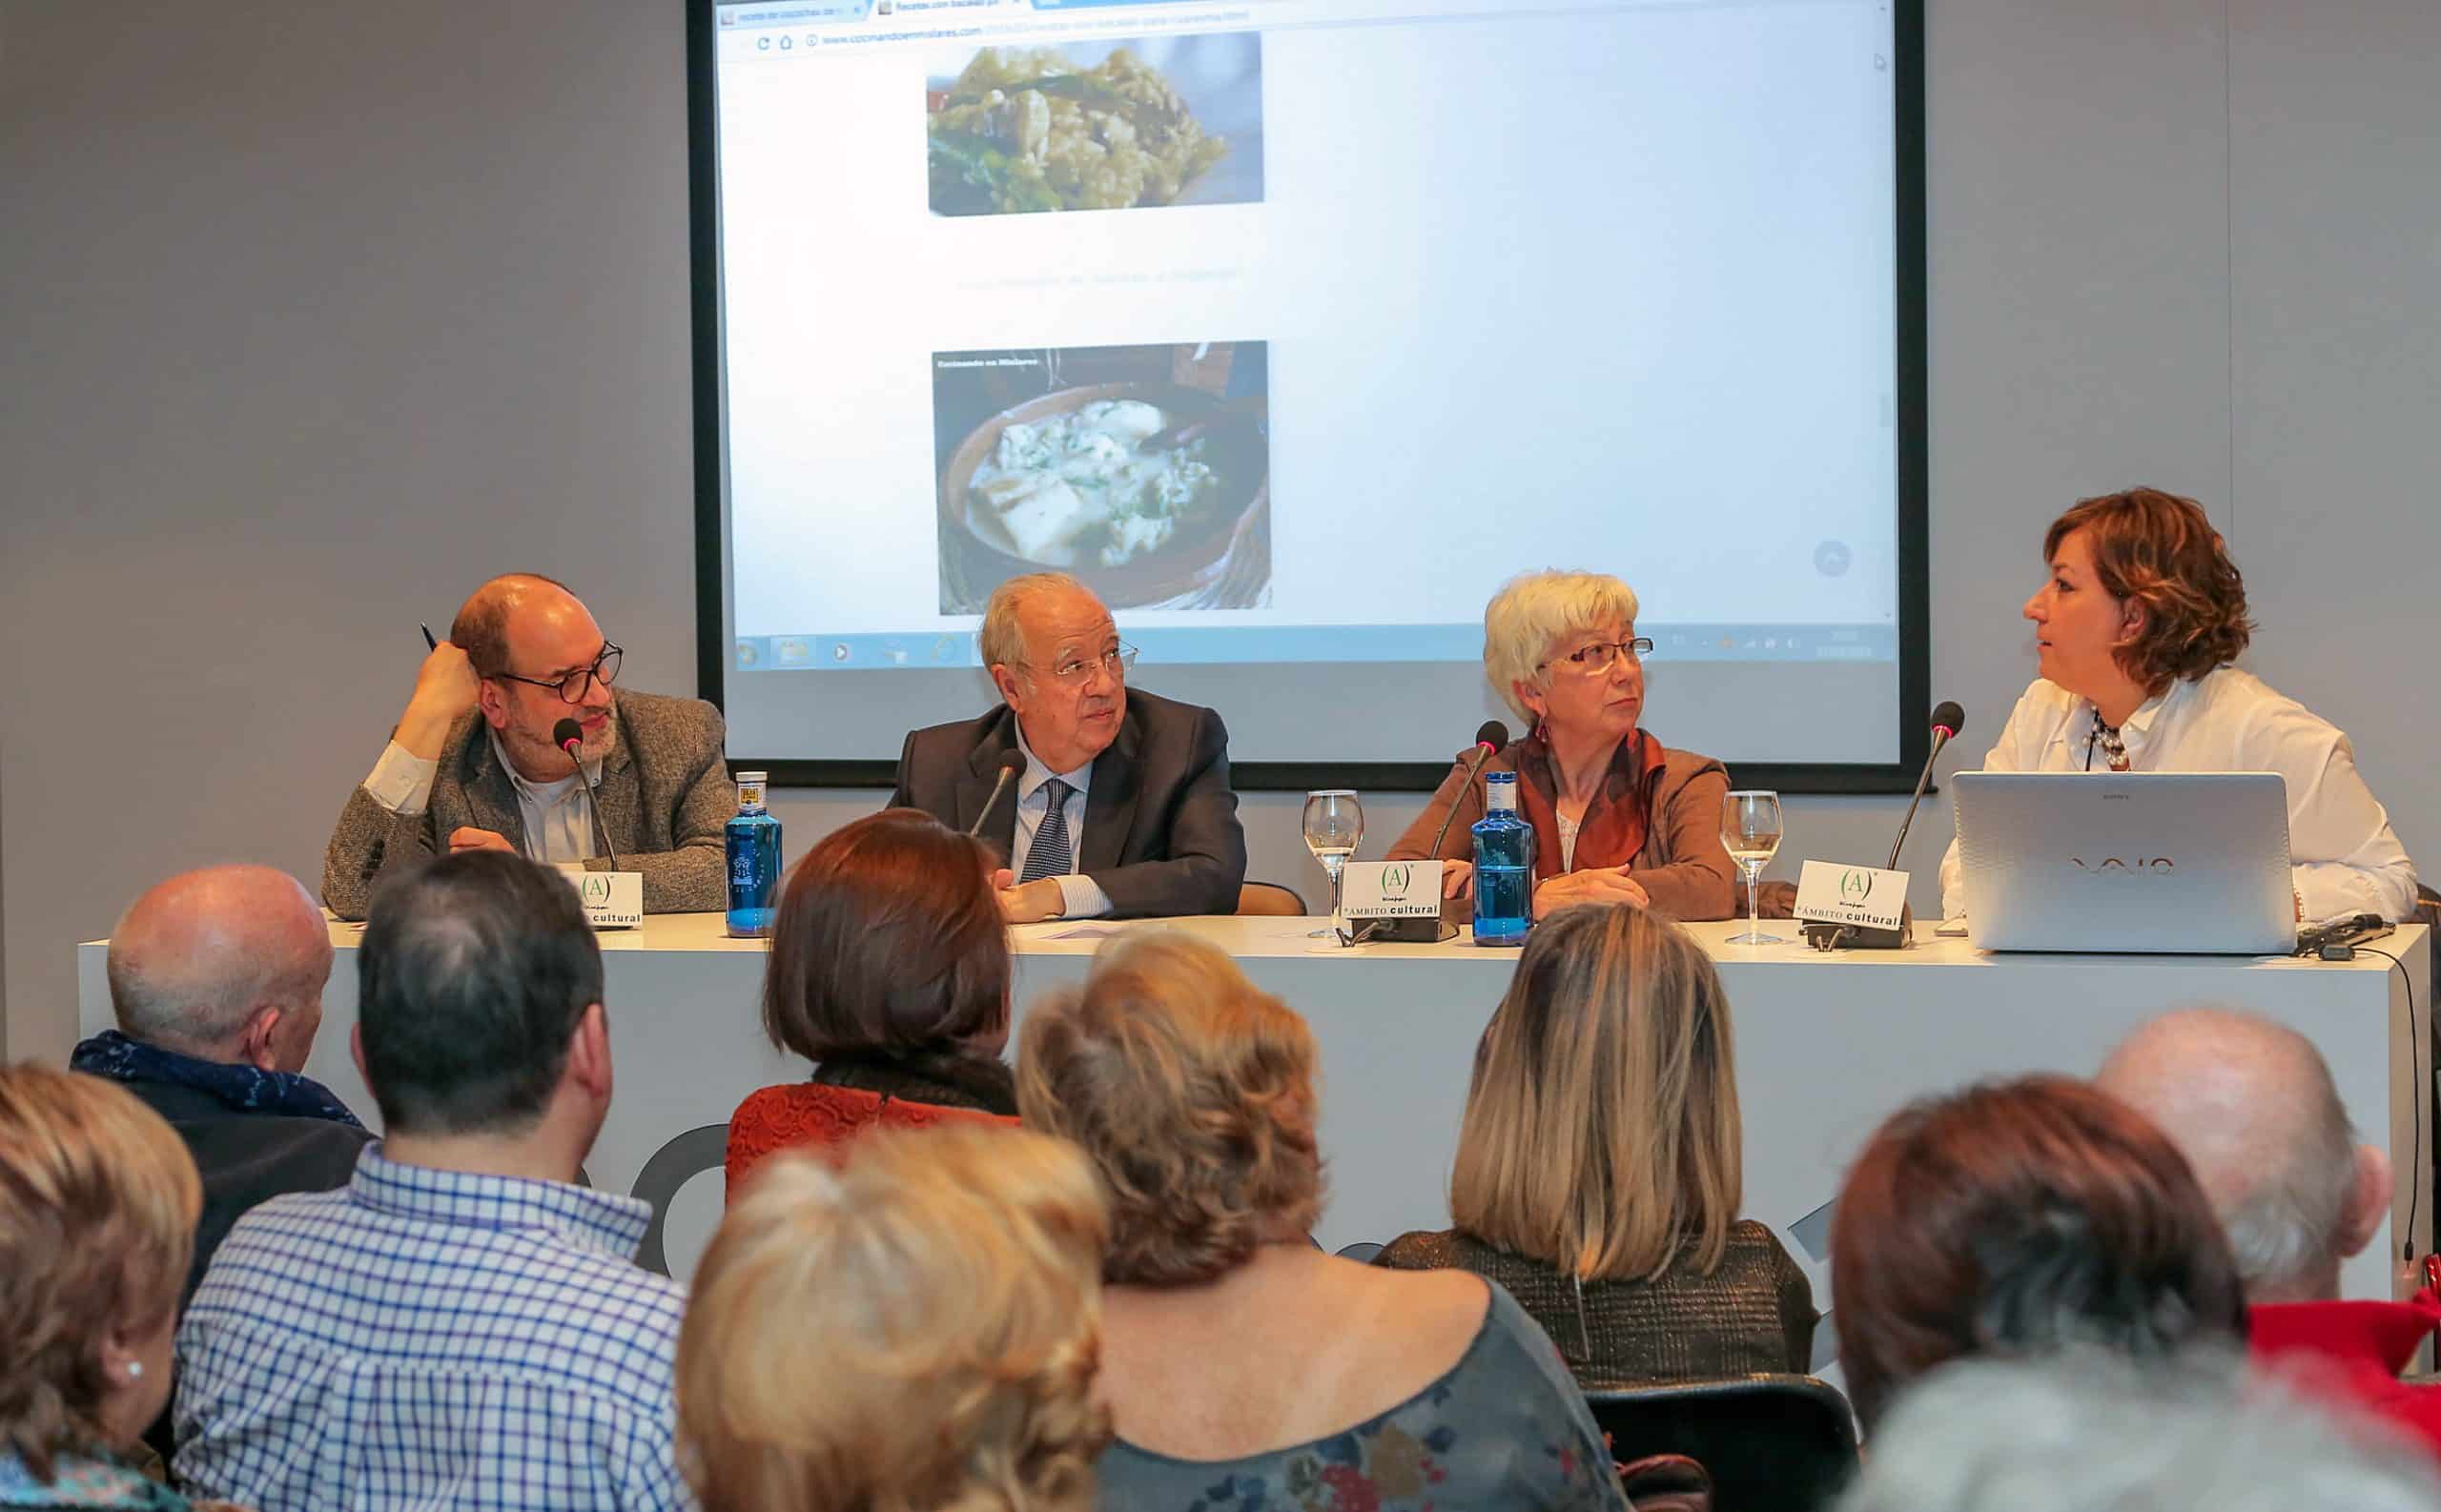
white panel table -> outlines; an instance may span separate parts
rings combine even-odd
[[[1822,1213],[1852,1155],[1878,1120],[1908,1099],[1979,1079],[2046,1071],[2086,1075],[2122,1033],[2166,1007],[2209,1002],[2257,1009],[2302,1031],[2319,1046],[2364,1136],[2390,1149],[2398,1176],[2391,1224],[2343,1277],[2349,1296],[2403,1295],[2396,1239],[2429,1164],[2431,1132],[2417,1130],[2430,1085],[2428,944],[2422,926],[2404,927],[2379,943],[2405,966],[2365,953],[2352,963],[2184,956],[1991,955],[1923,930],[1912,950],[1820,954],[1801,945],[1738,947],[1727,923],[1692,926],[1719,964],[1733,1005],[1749,1212],[1791,1238],[1828,1305],[1821,1261]],[[1319,1039],[1330,1199],[1316,1234],[1329,1247],[1446,1224],[1446,1175],[1478,1036],[1512,972],[1516,953],[1455,944],[1327,949],[1304,936],[1319,920],[1252,917],[1176,921],[1231,952],[1257,982],[1307,1015]],[[748,1092],[806,1073],[763,1039],[758,1010],[765,946],[725,938],[719,914],[654,916],[643,929],[603,935],[617,1080],[614,1106],[587,1169],[598,1185],[656,1195],[667,1221],[653,1236],[675,1274],[687,1275],[719,1212],[719,1128]],[[373,1122],[376,1111],[350,1059],[359,926],[333,924],[339,957],[325,997],[325,1022],[310,1069]],[[1047,988],[1079,981],[1101,935],[1129,926],[1050,925],[1016,929],[1019,1008]],[[80,1020],[88,1034],[111,1024],[101,942],[80,946]],[[2418,1255],[2430,1249],[2429,1198],[2412,1215]]]

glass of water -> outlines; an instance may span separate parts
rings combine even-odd
[[[1355,853],[1363,836],[1364,817],[1357,792],[1349,789],[1309,790],[1303,807],[1303,831],[1308,849],[1324,869],[1329,882],[1329,910],[1332,926],[1310,933],[1312,938],[1340,935],[1343,876],[1345,862]]]
[[[1776,792],[1765,790],[1732,790],[1725,797],[1721,829],[1725,848],[1746,876],[1750,920],[1747,931],[1730,936],[1729,943],[1754,945],[1784,943],[1781,937],[1762,932],[1756,902],[1759,873],[1776,852],[1784,833],[1781,807]]]

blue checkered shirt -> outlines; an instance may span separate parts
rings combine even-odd
[[[217,1252],[177,1334],[176,1474],[195,1494],[276,1512],[319,1509],[649,1509],[692,1507],[674,1460],[673,1367],[685,1296],[678,1284],[631,1263],[651,1214],[646,1203],[568,1184],[468,1175],[389,1162],[378,1143],[365,1150],[348,1188],[274,1198],[239,1220]]]

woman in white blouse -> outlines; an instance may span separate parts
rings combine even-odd
[[[2021,697],[1982,767],[1994,771],[2268,771],[2286,779],[2296,893],[2305,919],[2369,910],[2396,921],[2412,915],[2417,898],[2414,868],[2355,766],[2348,739],[2339,729],[2232,664],[2251,636],[2241,576],[2199,504],[2148,487],[2082,501],[2051,524],[2043,543],[2050,578],[2022,609],[2036,627],[2040,677]],[[1941,864],[1944,912],[1955,919],[1967,912],[1956,843]]]

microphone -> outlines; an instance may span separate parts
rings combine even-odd
[[[1465,785],[1445,814],[1426,855],[1427,859],[1442,859],[1442,846],[1485,764],[1510,742],[1507,725],[1495,719],[1479,725],[1472,749],[1467,753]],[[1455,926],[1445,926],[1439,917],[1373,919],[1356,931],[1355,944],[1369,940],[1393,943],[1431,944],[1455,934]]]
[[[1890,859],[1884,869],[1896,869],[1900,851],[1939,754],[1963,726],[1964,715],[1961,706],[1954,701],[1945,701],[1935,708],[1931,717],[1933,743],[1891,852]]]
[[[1021,752],[1014,748],[1004,753],[999,763],[998,776],[985,805],[966,832],[969,837],[977,837],[983,825],[1001,794],[1015,777],[1025,769],[1027,760]]]
[[[1504,723],[1495,719],[1485,722],[1476,732],[1474,748],[1469,754],[1469,765],[1461,793],[1445,815],[1428,853],[1431,857],[1438,857],[1448,830],[1485,764],[1509,743],[1509,733]]]
[[[563,717],[553,727],[553,740],[569,757],[576,772],[586,786],[596,830],[607,852],[613,872],[623,869],[615,846],[609,836],[602,815],[598,786],[585,769],[578,752],[583,741],[583,728],[574,718]]]

